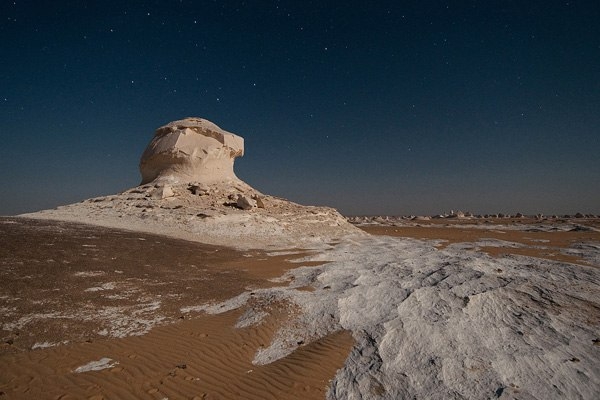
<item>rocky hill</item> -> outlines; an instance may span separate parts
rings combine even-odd
[[[246,248],[320,247],[348,235],[365,235],[350,224],[336,210],[326,207],[303,206],[284,199],[263,194],[238,178],[234,172],[234,159],[244,154],[244,138],[223,130],[211,122],[200,118],[186,118],[166,125],[157,129],[153,138],[141,157],[140,170],[142,177],[141,185],[121,193],[94,198],[49,210],[23,215],[27,217],[70,221],[167,235],[200,242]]]

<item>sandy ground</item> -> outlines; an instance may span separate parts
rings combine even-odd
[[[435,222],[421,225],[407,226],[368,225],[360,227],[370,234],[433,240],[439,240],[438,248],[442,249],[451,244],[467,242],[476,242],[486,239],[492,239],[510,243],[510,246],[477,246],[476,250],[481,250],[493,256],[500,257],[515,254],[589,266],[593,264],[573,254],[568,254],[568,250],[575,244],[583,242],[600,242],[600,230],[586,230],[574,228],[565,231],[551,228],[544,230],[540,229],[538,220],[500,220],[483,222],[475,220],[451,220],[439,221]],[[585,224],[593,229],[600,227],[600,219],[585,220]],[[521,229],[512,229],[518,224]],[[545,225],[552,226],[549,222]]]
[[[216,316],[182,313],[185,307],[226,300],[248,290],[286,284],[268,281],[291,268],[309,264],[290,264],[287,260],[303,256],[305,252],[291,251],[281,255],[269,255],[257,251],[244,252],[159,236],[62,222],[6,218],[1,218],[0,231],[3,241],[0,251],[0,320],[2,342],[0,348],[0,397],[29,399],[112,398],[323,398],[329,381],[343,364],[353,344],[350,334],[342,331],[301,347],[289,356],[266,366],[253,365],[252,360],[257,350],[270,344],[274,331],[294,314],[293,306],[279,302],[258,305],[269,315],[261,324],[245,328],[235,328],[236,322],[244,310],[237,310]]]
[[[252,362],[259,350],[268,348],[280,328],[296,322],[297,304],[286,302],[286,296],[274,297],[265,288],[286,287],[301,297],[333,292],[336,280],[321,287],[294,285],[294,271],[323,264],[330,256],[310,257],[315,253],[297,249],[273,252],[235,250],[149,234],[55,221],[18,218],[0,218],[0,277],[0,398],[14,399],[102,399],[125,398],[174,399],[245,398],[252,399],[325,398],[330,382],[349,359],[358,364],[370,356],[355,346],[357,337],[340,328],[313,341],[299,342],[296,350],[272,363],[258,365]],[[501,259],[515,254],[596,268],[597,263],[578,256],[577,243],[600,242],[600,231],[573,229],[566,230],[538,229],[536,222],[475,223],[463,221],[446,221],[422,225],[400,226],[369,225],[360,228],[372,234],[431,240],[440,251],[454,244],[469,243],[463,251],[484,252]],[[198,305],[224,302],[250,290],[250,298],[243,306],[214,315],[193,311]],[[383,386],[371,377],[368,391],[374,399],[384,392]],[[251,308],[251,316],[264,315],[258,324],[240,323]],[[595,327],[599,324],[590,308],[585,324]],[[499,394],[519,394],[517,386],[499,390]],[[600,339],[594,339],[591,352],[597,351]],[[567,361],[574,365],[585,363],[573,357]],[[345,387],[338,375],[338,387]],[[597,228],[597,220],[587,224]]]

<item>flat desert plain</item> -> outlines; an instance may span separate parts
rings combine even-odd
[[[423,223],[363,224],[361,228],[372,235],[325,244],[322,250],[291,249],[283,251],[237,250],[150,234],[66,222],[20,218],[0,218],[0,278],[0,398],[15,399],[239,399],[413,398],[594,398],[600,391],[600,261],[600,225],[597,220],[550,222],[531,220],[474,221],[448,220]]]
[[[495,218],[489,219],[447,219],[431,220],[424,223],[400,224],[373,224],[364,225],[363,229],[367,232],[376,235],[385,235],[439,241],[437,247],[441,249],[451,244],[467,242],[477,242],[483,239],[491,239],[499,241],[488,246],[483,243],[477,248],[495,257],[506,255],[515,254],[585,265],[591,265],[588,261],[579,257],[577,252],[570,251],[572,246],[587,242],[600,242],[600,219],[586,219],[584,228],[576,224],[560,229],[556,226],[564,226],[569,221],[542,221],[532,218],[501,219]]]

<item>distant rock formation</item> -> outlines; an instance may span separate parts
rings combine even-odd
[[[193,182],[208,184],[223,181],[238,181],[233,169],[235,158],[244,154],[244,139],[232,133],[225,131],[210,121],[199,118],[187,118],[182,120],[174,121],[157,129],[153,138],[142,155],[139,166],[142,177],[142,185],[151,182],[161,182],[170,184]]]

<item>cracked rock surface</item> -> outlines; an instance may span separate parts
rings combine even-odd
[[[600,265],[584,266],[530,257],[516,256],[499,259],[455,245],[439,251],[434,242],[381,236],[343,241],[332,249],[298,261],[329,261],[320,267],[305,267],[291,270],[285,278],[293,281],[289,288],[264,289],[253,292],[253,298],[284,300],[297,305],[302,312],[295,322],[283,329],[269,347],[256,356],[255,363],[271,362],[292,352],[301,343],[308,343],[340,329],[351,330],[357,343],[346,362],[331,384],[328,395],[329,399],[478,398],[560,399],[565,398],[594,399],[600,389],[600,296]],[[249,295],[243,294],[220,307],[226,310],[244,305]],[[311,286],[313,291],[293,290]],[[254,311],[260,317],[261,309]]]

